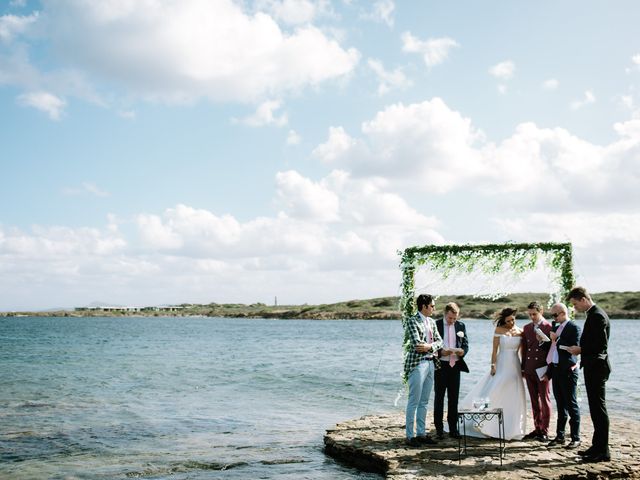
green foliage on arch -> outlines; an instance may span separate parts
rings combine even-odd
[[[399,253],[401,257],[400,267],[402,272],[402,293],[400,304],[403,319],[415,314],[415,274],[418,267],[428,266],[430,270],[440,274],[444,280],[454,273],[469,273],[477,271],[490,275],[497,275],[508,270],[518,275],[535,270],[542,258],[553,276],[552,281],[557,290],[550,292],[551,301],[557,301],[564,297],[574,285],[575,279],[573,271],[572,250],[572,243],[513,243],[509,242],[504,244],[460,245],[431,245],[410,247]]]

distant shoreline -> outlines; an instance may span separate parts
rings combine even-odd
[[[306,305],[277,305],[269,306],[263,303],[245,304],[183,304],[166,307],[148,307],[134,308],[118,307],[92,308],[38,312],[0,312],[0,317],[20,317],[24,316],[47,317],[146,317],[185,316],[238,318],[341,320],[387,320],[400,319],[399,297],[380,297],[371,299],[346,301],[330,304]],[[541,293],[518,293],[492,300],[479,299],[469,295],[439,296],[436,303],[436,314],[442,311],[442,307],[449,302],[457,302],[461,308],[461,318],[490,319],[495,312],[506,305],[518,307],[518,318],[526,318],[526,305],[534,299],[546,305],[549,294]],[[604,292],[593,295],[594,300],[606,310],[611,319],[640,319],[640,292]]]

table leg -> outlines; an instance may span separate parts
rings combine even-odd
[[[499,435],[500,461],[501,467],[503,464],[503,460],[505,445],[505,435],[504,420],[502,410],[499,414]]]
[[[466,432],[464,419],[464,415],[459,414],[458,417],[458,431],[460,435],[458,437],[458,446],[459,460],[459,464],[461,464],[462,450],[462,436],[465,436],[465,443],[466,441]]]

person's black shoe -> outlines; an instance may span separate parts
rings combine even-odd
[[[426,436],[419,436],[415,438],[417,438],[420,445],[434,445],[438,443],[433,439],[433,438],[428,435],[424,435]]]
[[[599,453],[597,454],[588,456],[584,456],[582,460],[586,463],[594,463],[607,462],[611,460],[611,458],[609,454],[603,453]]]
[[[437,439],[439,440],[443,440],[444,438],[444,432],[442,431],[437,431],[436,436]]]
[[[536,438],[539,434],[539,433],[536,429],[528,434],[526,434],[523,438],[523,440],[530,440]]]
[[[562,446],[564,445],[566,441],[564,437],[557,437],[553,439],[547,444],[547,447],[555,447]]]
[[[565,446],[565,449],[574,449],[578,448],[581,444],[581,441],[579,440],[572,440],[569,444]]]
[[[590,456],[592,455],[594,451],[593,447],[590,447],[584,450],[579,450],[577,454],[583,457]]]
[[[413,448],[417,448],[421,446],[421,444],[419,440],[419,437],[412,437],[414,438],[409,438],[405,439],[405,444],[409,447]]]
[[[543,442],[548,442],[549,440],[548,436],[544,434],[540,434],[534,438],[536,441]]]
[[[449,434],[451,438],[458,439],[462,438],[459,432],[452,432]]]

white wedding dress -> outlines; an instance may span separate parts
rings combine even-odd
[[[496,372],[493,376],[489,373],[478,382],[459,404],[459,410],[469,409],[478,410],[472,405],[482,399],[488,399],[490,408],[503,408],[505,440],[522,439],[526,433],[526,411],[525,388],[521,372],[521,363],[518,352],[521,341],[521,336],[494,335],[500,337],[496,365]],[[468,420],[465,426],[467,436],[499,438],[498,424],[497,420],[492,419],[486,421],[479,426]]]

